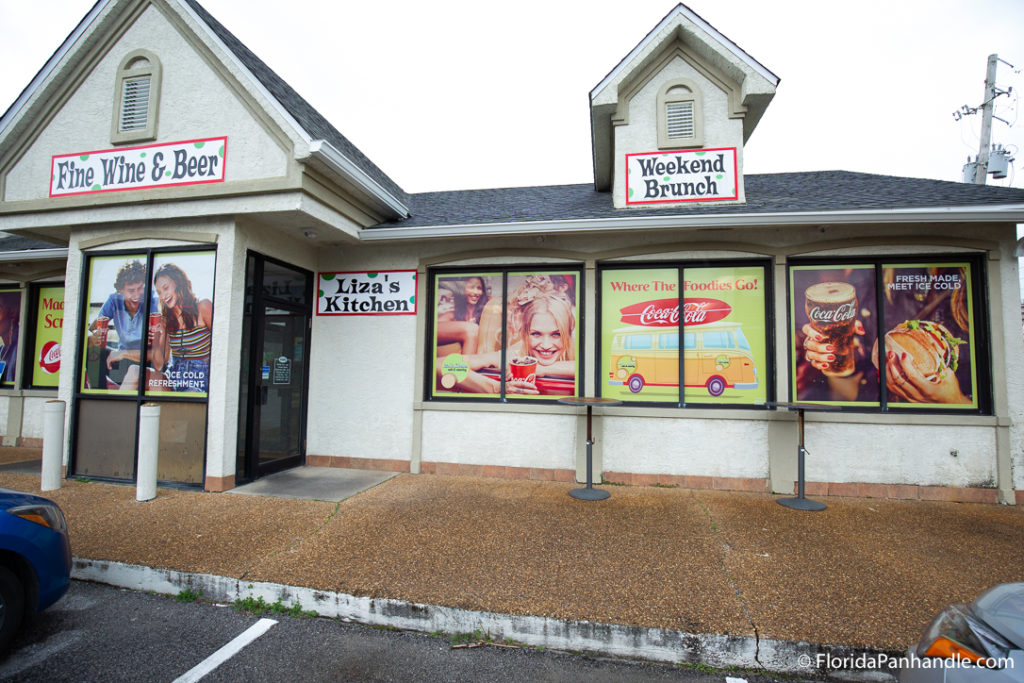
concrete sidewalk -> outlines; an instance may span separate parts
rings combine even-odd
[[[399,475],[340,503],[160,489],[155,501],[136,503],[134,487],[67,481],[60,491],[47,492],[67,513],[74,554],[95,568],[107,562],[155,568],[183,582],[195,574],[229,578],[239,584],[276,584],[344,595],[495,614],[545,618],[560,623],[595,622],[635,629],[686,634],[753,643],[754,650],[768,643],[798,643],[897,652],[914,643],[935,613],[949,602],[968,601],[993,584],[1024,580],[1024,507],[874,499],[822,498],[829,506],[824,512],[800,512],[778,505],[772,495],[648,487],[607,486],[611,499],[587,503],[569,497],[570,484],[432,475]],[[38,476],[0,472],[0,486],[38,492]]]

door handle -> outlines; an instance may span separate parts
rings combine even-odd
[[[260,385],[260,399],[261,405],[266,405],[268,400],[269,388],[265,385]]]

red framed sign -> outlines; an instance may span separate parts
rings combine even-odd
[[[317,315],[416,315],[416,270],[399,270],[395,271],[359,271],[318,273]]]
[[[626,155],[626,205],[635,205],[706,201],[737,200],[738,196],[737,149],[733,148],[721,148],[637,153]]]
[[[225,178],[227,136],[211,138],[59,155],[52,156],[49,197],[53,197],[223,182]]]

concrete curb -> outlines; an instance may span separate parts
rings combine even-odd
[[[484,612],[381,598],[369,598],[288,585],[249,581],[214,575],[186,572],[113,562],[75,558],[71,578],[135,590],[175,595],[185,588],[202,593],[203,599],[229,603],[243,597],[262,598],[271,604],[278,600],[289,606],[297,602],[323,616],[370,625],[432,633],[458,634],[479,631],[499,642],[509,639],[530,646],[557,650],[601,653],[626,658],[709,666],[717,668],[736,667],[795,674],[838,673],[815,663],[877,656],[879,651],[861,648],[714,634],[695,634],[665,629]],[[849,672],[861,679],[868,671]]]

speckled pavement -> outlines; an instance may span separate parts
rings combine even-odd
[[[135,487],[67,480],[60,490],[45,493],[66,511],[75,557],[315,588],[321,590],[492,612],[673,629],[687,632],[745,636],[900,651],[915,642],[933,615],[949,602],[968,601],[989,586],[1024,579],[1024,506],[820,497],[829,506],[824,512],[802,512],[779,506],[772,495],[653,487],[607,486],[612,498],[598,502],[577,501],[567,494],[574,484],[433,475],[401,475],[339,503],[164,489],[150,502],[135,502]],[[0,472],[0,487],[39,492],[38,476]]]

